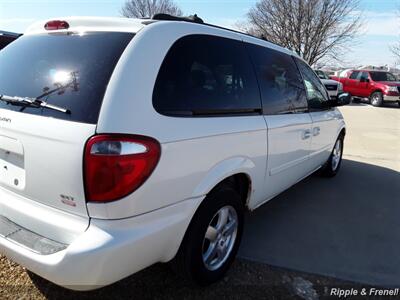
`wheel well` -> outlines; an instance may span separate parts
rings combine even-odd
[[[247,208],[248,197],[249,197],[251,189],[251,183],[250,179],[247,174],[242,173],[238,173],[240,174],[235,174],[226,178],[215,186],[213,190],[221,186],[222,185],[228,185],[236,190],[239,194],[241,198],[244,207]]]
[[[383,95],[383,91],[378,89],[377,89],[375,90],[374,90],[371,92],[370,97],[371,97],[373,93],[378,92],[382,93]]]
[[[339,136],[341,135],[345,136],[346,134],[346,128],[344,128],[340,131]]]

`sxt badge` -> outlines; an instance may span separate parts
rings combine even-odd
[[[76,206],[76,202],[75,202],[73,197],[60,194],[62,195],[60,195],[61,201],[62,203],[70,206],[74,207]]]

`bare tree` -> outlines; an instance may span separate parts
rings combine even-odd
[[[247,16],[248,18],[246,25],[243,29],[249,33],[260,37],[288,48],[296,52],[312,65],[316,63],[322,59],[327,60],[341,60],[341,55],[346,48],[354,39],[357,35],[361,26],[361,13],[359,13],[359,0],[260,0],[249,12]]]
[[[400,63],[400,42],[395,45],[391,46],[390,49],[394,56],[395,56],[396,62]]]
[[[149,18],[158,13],[163,13],[172,15],[177,16],[181,16],[182,12],[180,8],[171,0],[127,0],[122,8],[121,12],[123,16],[130,18]]]
[[[396,45],[390,46],[390,50],[393,54],[395,57],[397,63],[400,63],[400,41],[395,44]],[[397,13],[397,17],[400,22],[400,6]]]

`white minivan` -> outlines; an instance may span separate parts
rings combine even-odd
[[[349,103],[348,94],[331,101],[318,77],[302,59],[290,51],[261,39],[203,23],[200,18],[178,18],[158,15],[151,19],[71,17],[34,23],[23,36],[0,52],[0,252],[35,273],[59,285],[78,290],[89,290],[113,283],[155,263],[172,261],[178,272],[199,285],[205,285],[222,278],[234,259],[241,240],[244,212],[256,208],[318,169],[327,176],[334,176],[340,168],[345,130],[344,118],[335,107]]]

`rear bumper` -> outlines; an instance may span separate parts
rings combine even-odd
[[[59,285],[76,290],[89,290],[99,288],[117,281],[157,262],[167,262],[175,256],[185,232],[196,209],[203,198],[197,198],[184,201],[174,205],[132,218],[117,220],[107,220],[91,219],[90,226],[63,250],[49,255],[41,255],[29,249],[4,238],[0,237],[0,252],[4,254],[9,258],[37,274]]]
[[[384,95],[383,100],[387,102],[396,102],[400,101],[400,95],[398,96],[394,96]]]

